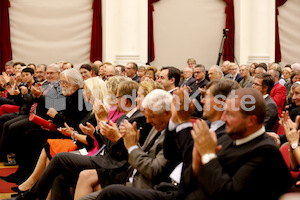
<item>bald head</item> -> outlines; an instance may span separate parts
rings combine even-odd
[[[183,72],[183,77],[186,79],[190,78],[193,74],[193,69],[188,67],[184,69]]]
[[[213,67],[212,65],[208,71],[209,80],[211,81],[217,79],[223,78],[223,73],[221,69],[218,65],[213,65]]]
[[[231,61],[227,60],[223,62],[222,66],[222,70],[224,74],[230,73],[229,72],[229,70],[228,65],[231,63],[229,62]]]

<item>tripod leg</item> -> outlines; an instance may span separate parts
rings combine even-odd
[[[217,64],[219,67],[221,56],[222,58],[223,47],[224,49],[224,43],[226,38],[227,37],[223,35],[221,42],[218,56]]]

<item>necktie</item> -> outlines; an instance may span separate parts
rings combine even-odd
[[[161,134],[161,132],[157,132],[157,133],[148,144],[144,150],[144,152],[148,152],[154,144],[157,139],[158,139]],[[131,165],[127,172],[126,179],[124,181],[124,185],[127,181],[128,183],[129,178],[134,175],[133,174],[134,169]]]
[[[148,152],[154,144],[157,139],[158,139],[161,134],[161,132],[157,132],[155,136],[148,144],[144,150],[146,152]]]
[[[125,114],[125,116],[121,121],[118,127],[119,128],[126,118],[127,120],[128,118]]]

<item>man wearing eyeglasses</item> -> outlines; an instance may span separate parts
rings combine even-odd
[[[137,64],[133,62],[129,62],[126,66],[125,68],[125,72],[126,76],[130,78],[138,83],[140,83],[141,78],[137,75],[137,72],[138,68]]]
[[[276,104],[270,95],[270,91],[271,91],[274,85],[274,79],[272,75],[267,73],[260,73],[262,74],[257,74],[254,79],[252,87],[255,88],[261,92],[264,98],[266,105],[267,110],[266,111],[266,116],[264,121],[265,127],[267,131],[272,131],[273,128],[275,124],[278,119],[278,109]]]

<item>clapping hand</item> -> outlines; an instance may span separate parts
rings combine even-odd
[[[98,123],[101,121],[107,121],[108,115],[108,110],[101,100],[97,99],[95,99],[94,102],[93,107],[93,111],[94,109],[96,119]]]
[[[132,123],[134,124],[131,124],[127,121],[129,120],[124,120],[120,127],[120,132],[122,136],[124,143],[125,146],[127,150],[131,147],[138,144],[140,132],[141,131],[137,130],[137,123],[135,122]]]
[[[47,115],[53,118],[55,117],[55,116],[58,112],[53,108],[49,108],[48,113],[47,111]]]
[[[67,123],[64,123],[65,127],[66,128],[58,127],[60,128],[56,129],[64,135],[68,137],[71,137],[71,135],[74,131],[74,128],[70,127],[69,127]]]
[[[31,90],[32,94],[36,97],[40,97],[43,93],[43,89],[42,91],[41,84],[40,83],[36,83],[35,85],[31,87]]]
[[[213,131],[210,132],[208,126],[204,120],[197,120],[193,125],[193,129],[191,132],[191,134],[194,140],[193,155],[193,159],[192,166],[194,175],[198,173],[202,164],[201,161],[201,157],[206,154],[216,153],[221,150],[222,146],[218,145],[217,144],[217,137],[215,132]]]
[[[121,135],[118,128],[116,124],[111,121],[110,122],[111,125],[108,124],[103,121],[101,121],[98,124],[99,129],[100,127],[100,133],[104,136],[105,136],[110,140],[115,143],[121,138]]]
[[[87,135],[92,136],[90,137],[94,138],[95,127],[91,124],[88,122],[86,122],[86,126],[85,126],[81,123],[79,126],[79,127],[83,133],[85,133]]]

